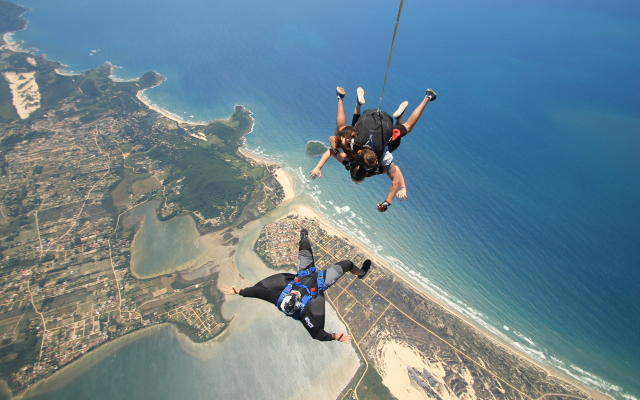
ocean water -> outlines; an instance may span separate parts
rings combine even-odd
[[[317,161],[303,155],[307,140],[327,141],[335,126],[335,85],[347,88],[347,114],[355,101],[355,88],[364,86],[369,108],[377,108],[398,6],[394,2],[370,1],[337,2],[239,0],[235,2],[146,0],[126,2],[24,0],[20,3],[31,8],[28,28],[13,37],[69,66],[68,71],[81,71],[109,61],[122,68],[115,70],[116,78],[131,79],[153,69],[168,78],[161,86],[145,93],[152,102],[188,120],[199,121],[229,116],[235,103],[252,110],[256,121],[253,133],[247,136],[247,148],[282,163],[296,178],[301,201],[315,206],[325,216],[479,325],[546,364],[555,366],[594,388],[618,398],[640,399],[640,161],[640,77],[640,4],[629,0],[520,2],[492,1],[405,2],[382,108],[391,112],[402,101],[408,99],[410,112],[430,86],[439,94],[395,155],[407,182],[409,198],[381,215],[374,206],[385,197],[390,182],[384,177],[371,178],[361,185],[352,185],[343,167],[330,160],[318,181],[305,179]]]

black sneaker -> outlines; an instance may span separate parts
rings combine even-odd
[[[337,87],[336,89],[336,93],[339,98],[342,99],[343,99],[346,94],[346,91],[341,87]]]
[[[370,271],[371,264],[371,260],[367,259],[368,260],[365,260],[361,268],[364,272],[364,274],[360,276],[358,276],[359,279],[363,279],[368,273],[369,269]]]
[[[307,229],[303,229],[305,228],[301,229],[300,234],[300,238],[303,239],[308,239],[308,233]]]
[[[431,89],[427,89],[426,91],[426,95],[430,100],[431,101],[435,101],[437,97],[436,93]]]

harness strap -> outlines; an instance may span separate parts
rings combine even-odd
[[[279,308],[284,298],[293,290],[293,286],[304,288],[308,293],[301,298],[302,307],[293,315],[291,317],[297,320],[304,309],[310,300],[315,297],[318,293],[327,289],[325,283],[325,271],[319,271],[316,279],[317,289],[314,287],[309,288],[309,287],[301,283],[299,278],[312,274],[316,271],[316,267],[314,266],[301,272],[284,288],[279,297],[276,306]]]
[[[299,272],[297,275],[297,277],[304,277],[315,272],[318,269],[314,266]]]
[[[292,282],[290,282],[285,288],[280,295],[278,299],[277,306],[278,307],[280,307],[280,305],[282,302],[284,297],[291,292],[292,288]]]
[[[318,273],[317,282],[319,292],[320,291],[324,291],[327,289],[325,285],[325,278],[324,280],[325,271],[322,271]]]

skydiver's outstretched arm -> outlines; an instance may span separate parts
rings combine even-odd
[[[345,334],[346,333],[340,332],[338,333],[334,333],[333,336],[334,340],[337,340],[344,343],[349,343],[352,341],[353,337],[353,336]]]
[[[329,333],[324,330],[325,312],[325,300],[324,295],[322,292],[317,296],[310,300],[305,308],[300,315],[300,321],[313,339],[321,341],[327,341],[338,340],[342,342],[347,343],[351,341],[352,337],[341,332],[337,333]]]
[[[329,140],[330,140],[330,148],[324,152],[317,165],[310,173],[309,178],[312,179],[318,178],[322,176],[321,170],[329,159],[333,156],[337,161],[341,163],[348,158],[345,154],[337,150],[338,140],[337,136],[331,136]]]
[[[402,173],[399,168],[399,167],[396,166],[397,172],[400,178],[399,177],[400,183],[399,190],[396,194],[396,196],[400,201],[404,201],[407,197],[407,193],[406,186],[403,174]]]
[[[309,177],[311,179],[319,178],[322,174],[321,170],[329,159],[330,159],[333,152],[334,151],[330,148],[325,151],[322,156],[315,168],[310,172]]]
[[[342,332],[336,333],[329,333],[324,330],[323,327],[315,326],[316,321],[314,321],[311,317],[307,315],[303,312],[300,317],[300,321],[311,336],[313,338],[320,341],[329,341],[336,340],[340,341],[344,343],[348,343],[352,340],[352,336],[346,334]]]
[[[379,211],[383,212],[386,211],[387,207],[392,204],[394,196],[397,196],[401,201],[407,199],[406,187],[402,173],[399,167],[392,162],[388,167],[385,167],[385,172],[389,177],[392,181],[390,189],[385,202],[379,204],[378,207]],[[386,202],[386,207],[382,206]]]
[[[229,287],[224,286],[221,291],[227,295],[240,295],[244,297],[250,297],[262,299],[275,305],[277,305],[277,303],[281,290],[275,290],[257,286],[248,287],[243,289],[239,289],[235,286]]]
[[[295,275],[290,273],[279,273],[267,277],[255,284],[254,286],[268,289],[277,290],[283,290],[295,277]]]
[[[234,286],[229,287],[225,286],[222,288],[222,292],[225,294],[230,295],[235,295],[239,294],[240,289]]]

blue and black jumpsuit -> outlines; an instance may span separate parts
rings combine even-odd
[[[305,328],[314,339],[322,341],[328,341],[333,340],[333,336],[324,330],[325,318],[325,306],[324,291],[319,291],[319,293],[309,301],[300,314],[299,319]],[[259,298],[269,302],[277,306],[280,295],[290,282],[296,278],[296,274],[286,273],[279,273],[266,278],[251,287],[245,288],[240,290],[239,294],[245,297],[250,297]],[[344,260],[324,270],[325,287],[327,288],[331,286],[341,277],[347,272],[351,271],[355,264],[348,260]],[[299,244],[298,263],[298,273],[314,266],[314,260],[311,245],[308,239],[302,239]]]

